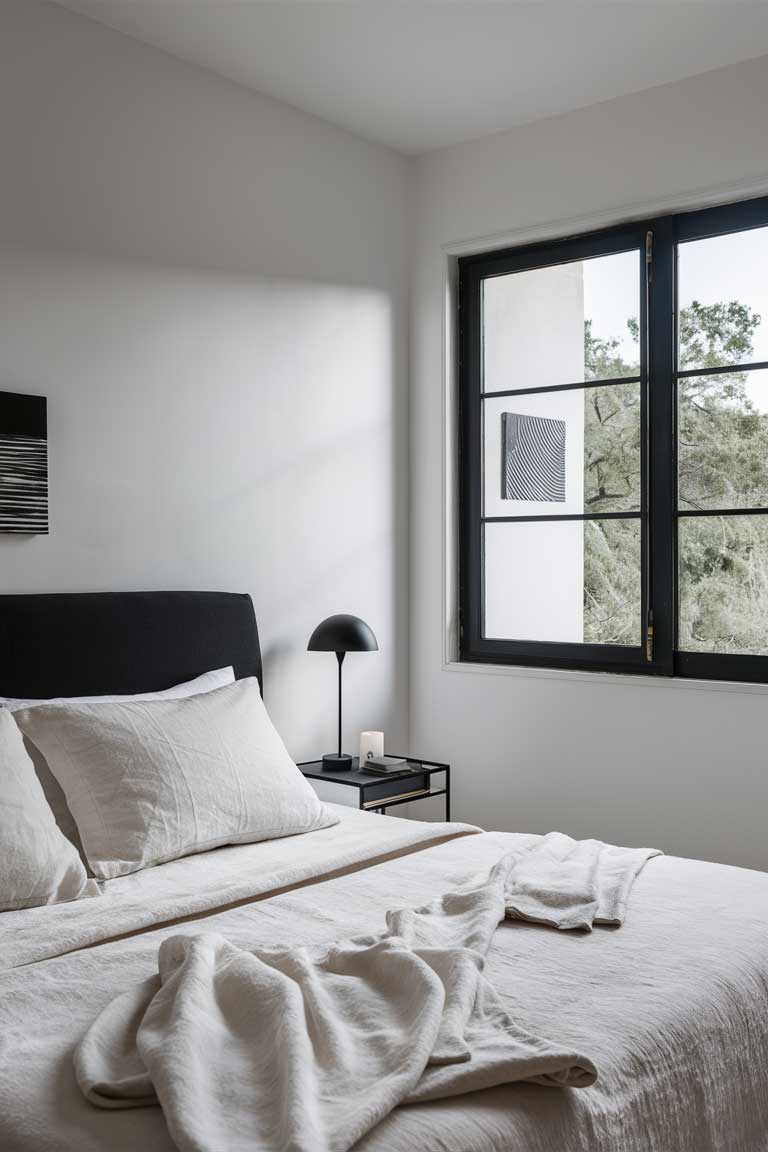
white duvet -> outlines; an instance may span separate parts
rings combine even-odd
[[[383,931],[314,947],[299,945],[243,950],[214,932],[170,936],[159,946],[158,974],[112,1002],[94,1023],[74,1053],[77,1082],[87,1099],[101,1108],[161,1106],[170,1134],[181,1152],[346,1152],[398,1105],[455,1096],[498,1085],[528,1080],[554,1088],[588,1086],[597,1075],[589,1058],[522,1032],[506,1011],[482,969],[497,926],[508,913],[521,858],[509,852],[479,881],[437,897],[419,908],[390,909]],[[529,872],[544,880],[551,869],[552,845],[547,840],[525,852],[540,859]],[[603,845],[592,844],[593,872],[599,873]],[[635,874],[646,858],[630,859],[624,873]],[[571,914],[570,902],[564,901],[558,913]]]
[[[622,929],[569,934],[522,922],[506,922],[495,932],[485,972],[517,1027],[566,1051],[587,1052],[599,1071],[598,1082],[589,1088],[553,1090],[529,1084],[513,1084],[451,1099],[414,1104],[397,1109],[356,1145],[356,1152],[702,1152],[766,1152],[768,1138],[768,875],[668,857],[652,860],[635,880]],[[180,932],[176,926],[0,974],[0,1147],[5,1152],[106,1152],[172,1152],[173,1147],[160,1108],[112,1112],[92,1107],[78,1090],[73,1069],[73,1049],[106,1005],[156,972],[159,942]],[[391,904],[417,906],[487,870],[507,852],[538,838],[486,833],[472,835],[185,925],[184,935],[215,932],[237,948],[322,944],[378,929]]]
[[[480,831],[470,825],[433,823],[384,817],[344,806],[328,804],[340,823],[317,831],[254,844],[231,846],[184,858],[99,884],[101,897],[16,912],[12,918],[0,915],[0,970],[39,961],[155,925],[204,914],[211,910],[319,878],[340,870],[360,866],[385,855],[418,849],[447,836]]]

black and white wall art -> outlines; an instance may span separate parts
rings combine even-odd
[[[46,534],[48,529],[47,405],[45,397],[5,392],[0,392],[0,533]]]
[[[565,502],[565,457],[566,429],[564,420],[530,416],[505,411],[502,415],[502,474],[501,479],[502,499],[548,502]]]

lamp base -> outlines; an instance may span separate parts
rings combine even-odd
[[[333,754],[327,754],[322,757],[323,770],[340,772],[341,771],[348,771],[352,769],[353,759],[350,755],[343,753],[335,753]]]

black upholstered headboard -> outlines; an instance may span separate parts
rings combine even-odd
[[[262,678],[260,645],[252,600],[247,594],[173,591],[160,592],[0,595],[0,696],[31,699],[106,694],[131,694],[161,690],[211,670],[232,665],[237,679],[252,676]]]

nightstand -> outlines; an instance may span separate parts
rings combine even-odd
[[[445,820],[450,821],[450,765],[407,756],[407,766],[401,773],[384,776],[363,771],[359,767],[359,758],[354,757],[352,770],[339,772],[323,770],[323,764],[321,760],[299,763],[298,767],[305,777],[311,781],[320,799],[332,803],[338,803],[384,814],[388,808],[435,796],[444,796]]]

